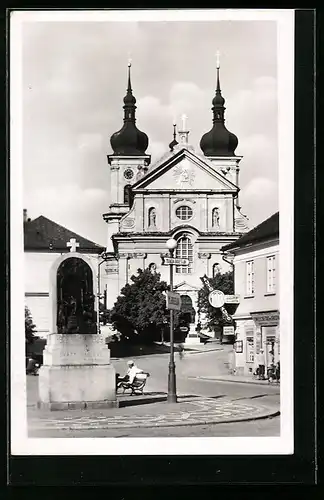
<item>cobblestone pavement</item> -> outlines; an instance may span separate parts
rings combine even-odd
[[[230,422],[238,422],[244,420],[253,420],[266,417],[277,413],[274,409],[260,404],[233,401],[229,400],[219,400],[211,398],[198,398],[175,404],[164,403],[155,405],[154,409],[143,407],[136,412],[131,414],[122,409],[112,411],[89,413],[82,415],[82,413],[55,416],[46,414],[30,415],[29,422],[29,429],[46,430],[46,429],[65,430],[102,429],[147,428],[200,425]]]

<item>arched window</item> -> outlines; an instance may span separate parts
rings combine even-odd
[[[156,209],[153,207],[151,207],[148,212],[148,226],[151,227],[156,227]]]
[[[176,258],[183,258],[189,260],[189,265],[183,266],[176,266],[176,273],[183,274],[191,274],[193,266],[193,245],[189,236],[186,234],[178,239],[176,251]]]
[[[212,274],[213,278],[219,273],[220,273],[221,269],[220,265],[218,263],[214,263],[216,264],[213,264],[212,270]]]
[[[130,206],[132,202],[132,201],[131,184],[126,184],[124,188],[124,204],[126,204]]]
[[[218,207],[214,207],[212,211],[212,227],[218,229],[220,225],[220,218],[219,209]]]

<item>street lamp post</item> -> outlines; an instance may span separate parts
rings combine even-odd
[[[108,260],[108,253],[104,252],[98,257],[102,259],[102,260],[98,262],[97,284],[97,333],[99,334],[101,333],[100,322],[100,300],[101,296],[100,283],[101,278],[100,277],[100,268],[102,264]]]
[[[169,363],[168,384],[168,392],[167,401],[170,403],[177,403],[176,386],[176,378],[174,356],[174,313],[173,309],[170,309],[170,359]],[[175,248],[177,247],[177,241],[171,238],[166,243],[166,245],[169,250],[171,258],[173,258]],[[170,263],[170,291],[173,292],[173,265],[174,264]]]

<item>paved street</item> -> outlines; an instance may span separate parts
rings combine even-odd
[[[198,377],[215,377],[229,374],[226,366],[227,354],[226,350],[190,354],[186,353],[182,361],[177,357],[176,361],[178,404],[172,405],[165,402],[155,402],[138,406],[134,397],[134,405],[128,407],[101,411],[82,411],[46,412],[36,409],[38,377],[28,377],[29,434],[34,437],[121,437],[132,436],[136,437],[147,436],[255,436],[280,435],[280,417],[276,417],[263,420],[239,421],[243,419],[257,419],[266,415],[274,415],[279,409],[279,387],[266,384],[255,384],[224,381]],[[167,393],[168,355],[152,355],[134,359],[137,365],[151,374],[145,389],[145,393]],[[112,359],[117,372],[124,373],[127,359],[119,360]]]
[[[213,396],[226,396],[232,398],[246,398],[257,397],[271,404],[279,404],[279,396],[280,390],[278,386],[274,386],[267,384],[248,384],[229,382],[218,380],[208,379],[199,377],[217,376],[228,375],[228,370],[225,364],[228,358],[228,350],[231,346],[226,346],[221,350],[198,353],[186,353],[181,361],[177,353],[175,357],[176,363],[177,387],[177,393],[187,395],[196,395],[208,397]],[[137,366],[147,371],[151,374],[146,386],[146,391],[151,392],[158,391],[167,392],[168,366],[169,354],[159,355],[134,359]],[[127,360],[122,360],[111,360],[117,372],[125,373]]]

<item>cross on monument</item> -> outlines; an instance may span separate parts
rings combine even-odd
[[[70,238],[70,241],[66,243],[67,247],[70,247],[70,252],[76,252],[76,248],[80,246],[80,244],[78,242],[77,243],[75,238]]]

